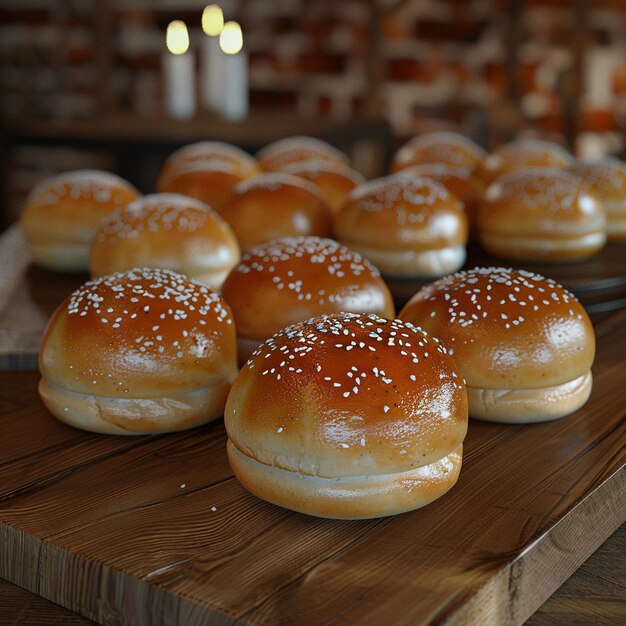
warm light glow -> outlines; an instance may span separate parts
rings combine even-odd
[[[184,22],[180,20],[174,20],[168,24],[166,35],[166,44],[167,48],[172,54],[179,55],[184,54],[189,48],[189,37],[187,28]]]
[[[222,51],[228,54],[236,54],[243,48],[243,39],[241,27],[236,21],[230,21],[225,23],[219,39],[219,44]]]
[[[217,4],[212,4],[205,7],[202,14],[202,28],[204,33],[210,36],[216,36],[220,34],[224,27],[224,19],[222,10]]]

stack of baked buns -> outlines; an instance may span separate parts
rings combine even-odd
[[[591,393],[595,338],[589,318],[576,298],[555,282],[530,271],[491,267],[463,271],[470,222],[483,246],[493,254],[522,261],[580,259],[596,253],[610,236],[623,239],[626,171],[620,162],[576,163],[562,148],[543,142],[515,141],[487,156],[477,145],[454,133],[431,133],[409,142],[394,156],[391,175],[367,182],[350,168],[346,155],[319,139],[300,137],[279,140],[253,156],[225,143],[203,142],[178,150],[163,166],[156,193],[142,197],[130,184],[106,172],[74,172],[46,182],[29,195],[21,220],[35,260],[51,269],[91,270],[92,278],[63,302],[49,321],[40,349],[41,397],[55,417],[78,428],[109,434],[142,434],[191,428],[225,415],[228,457],[241,484],[258,497],[287,508],[317,516],[352,519],[390,515],[424,506],[452,489],[459,475],[468,417],[517,424],[558,419],[582,407]],[[387,282],[399,280],[412,285],[415,294],[397,316]]]

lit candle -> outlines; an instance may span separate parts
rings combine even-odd
[[[225,53],[224,64],[224,88],[222,113],[228,119],[235,121],[245,118],[248,113],[248,61],[247,54],[243,49],[243,39],[240,25],[236,22],[230,21],[225,24],[219,38],[220,49]]]
[[[202,97],[204,105],[208,110],[220,111],[223,99],[224,63],[224,56],[219,45],[219,37],[224,25],[223,10],[217,5],[213,4],[205,7],[202,16],[202,30],[207,35],[203,39],[202,87]]]
[[[166,41],[167,51],[163,59],[164,83],[164,93],[166,110],[172,116],[178,118],[190,118],[195,112],[195,93],[194,56],[189,50],[189,36],[185,23],[179,20],[175,20],[168,25],[166,33]]]

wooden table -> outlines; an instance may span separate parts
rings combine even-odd
[[[382,520],[343,522],[316,519],[274,507],[247,494],[234,479],[224,452],[225,435],[220,422],[187,433],[139,438],[104,437],[76,431],[51,418],[36,397],[36,372],[0,373],[0,459],[0,576],[101,623],[124,624],[294,623],[431,624],[519,624],[529,617],[624,520],[626,513],[626,405],[623,388],[626,359],[626,312],[598,323],[598,357],[594,369],[594,391],[588,404],[575,414],[557,422],[522,427],[472,422],[466,443],[463,469],[458,485],[444,497],[421,510]]]

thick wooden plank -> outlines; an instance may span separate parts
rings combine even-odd
[[[520,427],[472,422],[467,439],[464,466],[458,485],[442,499],[421,510],[382,520],[339,522],[311,518],[274,507],[247,494],[233,478],[224,453],[225,436],[221,421],[187,433],[151,438],[110,438],[80,433],[54,421],[37,399],[35,373],[0,373],[1,428],[11,446],[0,449],[10,459],[0,467],[0,575],[102,624],[271,623],[520,624],[623,522],[626,515],[626,401],[623,388],[626,363],[626,313],[603,320],[597,327],[598,350],[592,398],[580,412],[557,422]]]

